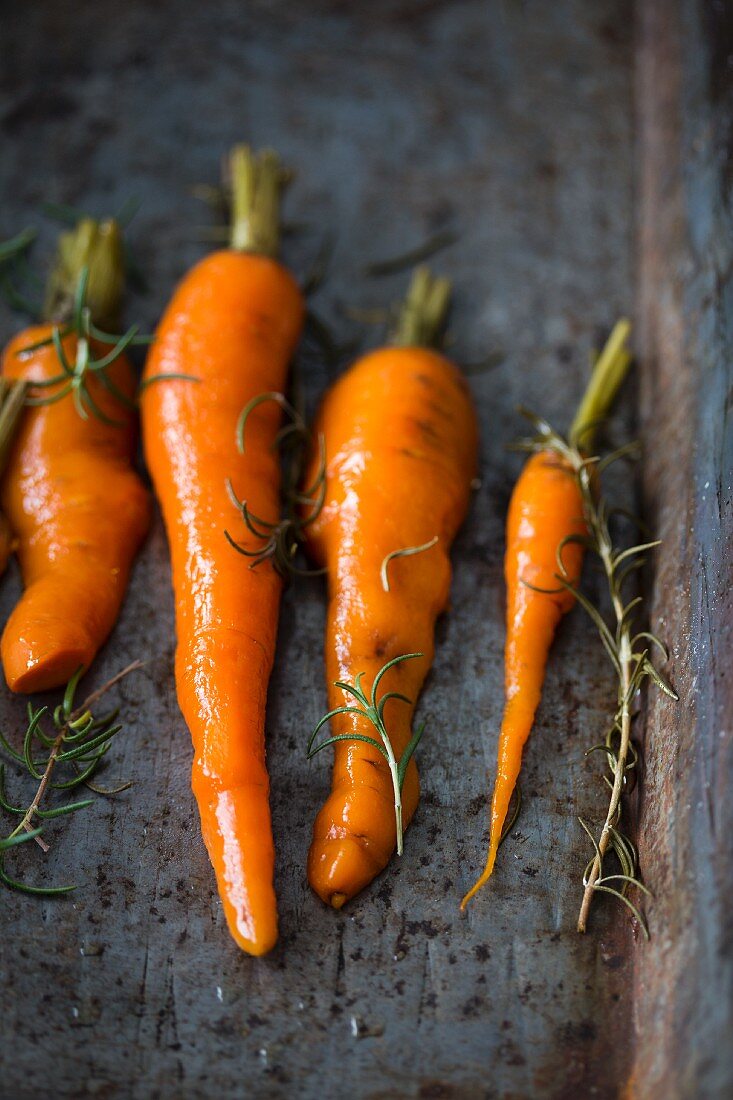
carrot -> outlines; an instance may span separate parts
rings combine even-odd
[[[12,382],[0,377],[0,477],[6,468],[13,441],[23,414],[27,388],[25,382],[21,380]],[[0,511],[0,577],[5,573],[11,556],[16,548],[16,540],[6,515]]]
[[[27,389],[26,383],[21,380],[11,382],[7,379],[0,377],[0,477],[4,473],[13,441],[23,413]],[[6,291],[13,292],[12,282],[4,270],[11,268],[17,259],[24,255],[35,239],[36,230],[28,228],[0,244],[0,266],[3,270]],[[0,511],[0,577],[4,574],[16,545],[12,530],[5,514]]]
[[[427,346],[436,340],[448,305],[449,284],[418,268],[403,310],[395,344],[363,356],[333,385],[318,413],[315,429],[325,442],[326,482],[323,508],[306,529],[310,554],[327,570],[329,599],[325,654],[334,741],[335,751],[331,793],[316,819],[308,860],[308,881],[322,900],[337,909],[358,893],[386,866],[417,806],[420,785],[412,752],[419,734],[411,732],[414,704],[433,659],[435,620],[447,607],[451,575],[449,548],[467,511],[477,460],[477,422],[464,377],[447,358]],[[354,708],[354,691],[361,691],[362,680],[371,686]],[[318,460],[315,456],[307,481],[317,476]],[[382,741],[368,736],[377,727]],[[388,698],[392,690],[407,698]]]
[[[512,795],[519,775],[523,748],[531,731],[540,699],[549,652],[560,619],[572,609],[583,563],[587,530],[580,487],[572,466],[553,450],[541,449],[529,458],[514,488],[507,517],[505,563],[505,578],[507,590],[505,665],[505,706],[499,738],[497,769],[490,815],[490,846],[484,871],[461,903],[462,910],[492,874]],[[628,321],[617,324],[597,363],[569,434],[570,441],[584,449],[590,446],[596,424],[605,416],[632,360],[625,346],[629,330]]]
[[[276,156],[268,152],[255,159],[246,147],[236,147],[231,156],[233,216],[230,248],[210,254],[189,272],[177,288],[161,322],[147,362],[145,377],[169,376],[169,380],[148,387],[141,398],[145,454],[165,520],[171,552],[177,628],[176,677],[178,700],[194,743],[192,783],[199,810],[203,835],[214,869],[230,932],[241,948],[256,956],[269,951],[277,939],[277,915],[273,881],[274,859],[264,741],[265,703],[274,654],[282,580],[270,562],[259,561],[256,568],[247,570],[224,534],[249,551],[259,543],[235,508],[227,486],[264,521],[275,523],[279,512],[280,470],[274,447],[280,416],[275,403],[259,404],[248,419],[246,448],[239,452],[235,435],[241,410],[264,391],[282,391],[290,362],[305,318],[302,296],[291,274],[274,258],[278,250],[278,196],[282,173]]]
[[[49,322],[24,330],[6,347],[2,369],[5,380],[22,380],[29,388],[28,406],[8,459],[1,489],[2,506],[17,537],[17,548],[25,589],[4,628],[0,648],[7,683],[14,692],[42,691],[65,684],[80,667],[88,668],[117,619],[132,563],[149,523],[149,497],[133,467],[136,426],[132,404],[137,385],[132,367],[118,346],[89,337],[89,326],[114,321],[123,289],[121,236],[117,223],[86,220],[60,238],[58,262],[50,281],[46,309]],[[93,368],[107,357],[111,360],[102,371]]]

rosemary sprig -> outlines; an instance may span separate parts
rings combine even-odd
[[[139,326],[134,325],[120,336],[104,332],[94,324],[90,307],[87,302],[90,271],[88,264],[81,270],[74,298],[71,318],[67,324],[54,326],[51,336],[21,349],[17,354],[22,358],[45,346],[53,345],[61,368],[60,373],[42,381],[32,381],[26,403],[30,406],[43,406],[57,402],[70,395],[80,416],[88,420],[90,413],[108,425],[123,426],[123,422],[111,418],[102,410],[90,391],[89,380],[95,376],[108,392],[128,408],[135,408],[136,403],[119,389],[108,375],[108,369],[129,346],[151,343],[153,336],[139,334]],[[73,332],[77,336],[75,358],[73,364],[68,358],[62,341]],[[92,353],[93,341],[98,341],[111,346],[109,351],[97,359]],[[155,379],[147,379],[148,384]]]
[[[30,227],[21,231],[13,237],[1,243],[0,244],[0,264],[4,263],[15,258],[25,252],[33,242],[37,235],[37,231]]]
[[[14,829],[0,841],[0,884],[10,889],[41,896],[57,896],[74,890],[76,886],[42,887],[30,885],[11,877],[5,870],[4,859],[7,850],[28,839],[34,839],[45,853],[50,849],[41,837],[42,827],[34,823],[67,815],[90,805],[93,799],[82,799],[47,808],[41,807],[49,791],[71,791],[83,785],[99,793],[112,794],[131,786],[128,782],[110,792],[95,786],[91,780],[122,726],[116,723],[117,710],[96,718],[91,709],[112,687],[132,672],[143,667],[141,661],[134,661],[87,697],[80,707],[74,708],[74,698],[83,669],[78,670],[68,683],[62,702],[51,711],[48,706],[35,707],[28,703],[28,723],[19,752],[0,731],[0,745],[7,755],[27,772],[37,785],[31,801],[25,806],[15,806],[9,801],[5,787],[5,765],[0,763],[0,809],[20,819]],[[53,780],[58,768],[67,770],[67,777]],[[52,726],[50,732],[43,726],[49,718]]]
[[[380,574],[383,590],[388,593],[390,592],[390,586],[388,574],[388,569],[390,562],[396,558],[407,557],[423,552],[435,546],[440,537],[436,534],[429,540],[422,545],[411,547],[407,547],[393,551],[385,556],[382,562],[380,570]]]
[[[353,684],[337,681],[333,685],[356,699],[356,705],[341,706],[330,711],[318,722],[309,739],[307,753],[308,760],[328,746],[343,741],[361,741],[370,745],[382,755],[388,764],[393,786],[397,844],[397,855],[403,855],[403,833],[402,788],[407,767],[423,735],[425,723],[421,724],[415,731],[398,762],[384,720],[384,708],[389,699],[397,699],[411,705],[411,700],[399,692],[388,692],[377,699],[378,687],[385,674],[394,666],[404,661],[422,657],[423,653],[412,653],[399,656],[386,663],[375,676],[370,695],[366,694],[362,684],[364,673],[358,673]],[[315,740],[322,727],[332,718],[341,714],[354,714],[367,718],[379,735],[380,741],[367,735],[356,733],[331,736],[314,747]]]
[[[82,419],[93,416],[109,425],[121,427],[123,422],[112,418],[102,409],[90,383],[93,377],[122,406],[134,409],[140,392],[148,385],[163,380],[181,379],[199,381],[192,376],[174,373],[148,377],[140,387],[135,399],[120,390],[109,373],[109,367],[131,346],[152,343],[153,336],[140,334],[136,324],[119,336],[107,330],[107,325],[115,328],[124,287],[126,259],[130,258],[122,240],[121,226],[133,216],[137,206],[127,203],[117,218],[99,222],[70,208],[61,208],[63,222],[73,221],[74,229],[60,235],[56,260],[50,273],[42,316],[52,322],[52,335],[17,351],[21,359],[46,346],[53,346],[59,365],[59,373],[49,378],[29,382],[26,404],[32,406],[49,405],[70,397]],[[72,335],[76,337],[73,363],[69,357],[63,340]],[[95,358],[95,344],[105,344],[102,354]]]
[[[226,480],[231,501],[240,513],[249,533],[259,542],[259,546],[252,548],[241,546],[226,529],[224,534],[232,547],[241,554],[251,559],[250,569],[269,559],[283,580],[296,575],[316,575],[325,571],[299,568],[295,563],[296,556],[305,539],[307,529],[318,517],[324,504],[326,489],[325,438],[320,433],[317,442],[319,457],[316,475],[310,485],[300,489],[301,474],[306,454],[313,446],[313,438],[304,418],[280,392],[265,392],[249,400],[239,416],[236,428],[237,447],[241,454],[245,454],[245,429],[250,416],[260,404],[273,401],[286,413],[289,421],[276,435],[272,448],[283,451],[285,472],[282,493],[284,504],[283,514],[274,522],[262,519],[252,512],[247,502],[239,499],[230,480]]]
[[[622,549],[615,546],[609,528],[612,513],[600,491],[600,475],[610,464],[631,452],[627,445],[602,458],[585,456],[577,443],[593,427],[592,413],[586,408],[584,417],[578,416],[571,432],[571,441],[565,440],[545,421],[523,410],[538,434],[524,443],[527,450],[555,452],[575,475],[581,492],[587,536],[573,535],[563,540],[557,549],[557,583],[571,591],[595,625],[618,678],[617,708],[604,744],[593,748],[605,751],[612,774],[611,794],[605,820],[597,841],[588,825],[581,819],[580,823],[593,842],[594,853],[583,874],[584,893],[578,920],[578,930],[584,933],[593,896],[596,891],[613,894],[632,910],[647,936],[648,932],[642,915],[625,894],[631,885],[648,894],[638,875],[638,859],[635,847],[620,831],[621,801],[627,781],[627,774],[637,763],[637,752],[631,741],[632,708],[634,697],[647,678],[674,700],[677,696],[655,667],[650,654],[655,647],[667,661],[667,651],[661,640],[649,631],[635,629],[634,623],[641,601],[639,596],[627,600],[623,586],[634,571],[643,565],[645,552],[660,544],[656,541],[642,543]],[[605,575],[613,611],[613,622],[609,626],[601,613],[583,592],[569,581],[562,559],[564,547],[571,542],[580,542],[599,557]],[[604,874],[603,861],[610,846],[615,853],[622,869],[619,874]],[[606,380],[614,374],[613,361],[611,366]]]

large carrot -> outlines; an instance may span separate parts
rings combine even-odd
[[[11,381],[3,376],[0,380],[0,478],[4,472],[12,448],[12,444],[24,410],[27,386],[23,380]],[[13,262],[27,250],[35,239],[36,234],[33,229],[25,229],[14,237],[0,244],[0,267],[12,266]],[[0,511],[0,576],[5,573],[10,558],[15,548],[15,537],[5,514]]]
[[[192,782],[199,809],[203,836],[215,871],[230,931],[241,948],[256,956],[267,952],[277,939],[277,917],[273,881],[274,859],[264,741],[265,703],[274,654],[282,580],[268,560],[249,570],[225,536],[255,552],[259,543],[234,506],[228,487],[260,519],[274,524],[279,514],[280,466],[274,448],[280,413],[275,403],[261,404],[248,417],[246,448],[237,450],[236,431],[241,409],[265,391],[282,391],[303,323],[304,307],[301,293],[289,272],[275,259],[278,248],[278,199],[281,170],[273,153],[255,160],[245,147],[236,148],[231,157],[233,213],[231,248],[211,254],[192,269],[178,286],[160,324],[146,367],[146,376],[173,376],[145,389],[142,400],[145,454],[164,515],[171,551],[177,627],[176,679],[179,702],[194,743]],[[183,373],[196,381],[174,378]]]
[[[372,352],[355,363],[328,392],[314,426],[325,443],[326,483],[323,509],[306,530],[311,554],[328,572],[329,604],[325,654],[335,747],[331,793],[316,819],[308,861],[308,879],[320,898],[337,909],[359,892],[386,866],[416,808],[419,790],[415,759],[406,760],[416,741],[411,737],[412,709],[433,659],[435,619],[447,606],[451,574],[449,548],[466,513],[477,462],[477,426],[473,404],[463,377],[449,360],[429,347],[440,331],[448,301],[449,285],[420,269],[415,274],[394,345]],[[361,691],[362,679],[370,687],[355,708],[353,691]],[[379,714],[379,704],[391,690],[407,698],[388,698]],[[315,458],[307,480],[316,478],[319,461]],[[382,721],[381,743],[373,738]],[[363,713],[373,702],[371,722]]]
[[[15,435],[24,412],[27,389],[26,383],[22,380],[10,381],[5,378],[0,378],[0,477],[5,471]],[[0,577],[5,573],[10,558],[16,547],[16,540],[9,522],[4,512],[0,512]]]
[[[530,733],[540,699],[549,652],[559,621],[574,606],[575,598],[571,589],[577,587],[582,569],[587,531],[580,488],[574,469],[556,451],[543,448],[529,458],[515,486],[510,503],[506,529],[505,578],[507,591],[505,665],[505,708],[499,737],[497,771],[490,813],[490,846],[484,871],[460,904],[463,909],[492,874],[510,803],[520,771],[523,747]],[[571,443],[586,450],[591,446],[595,425],[605,416],[632,360],[625,345],[630,327],[626,321],[617,324],[594,368],[593,375],[569,433]]]
[[[120,232],[116,223],[85,220],[60,239],[58,262],[50,281],[46,312],[50,322],[21,331],[6,347],[2,371],[7,380],[23,380],[29,388],[28,408],[11,451],[2,483],[2,505],[15,535],[25,590],[4,628],[1,645],[2,661],[8,686],[15,692],[37,692],[65,684],[80,667],[88,667],[117,619],[133,560],[149,522],[149,497],[133,466],[136,431],[134,371],[120,348],[92,336],[98,326],[115,322],[123,287],[123,262]]]

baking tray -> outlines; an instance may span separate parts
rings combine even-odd
[[[285,259],[303,275],[326,237],[335,241],[327,279],[310,304],[343,342],[377,343],[380,333],[347,320],[344,305],[379,307],[403,294],[407,277],[369,278],[364,267],[444,231],[457,237],[432,263],[455,281],[450,352],[462,364],[491,363],[468,377],[481,416],[481,485],[455,549],[451,611],[439,625],[436,661],[418,709],[428,728],[418,755],[424,793],[402,857],[342,913],[328,910],[308,890],[304,870],[312,819],[329,785],[327,756],[305,761],[306,735],[325,707],[322,649],[325,603],[319,579],[296,585],[284,599],[267,729],[282,939],[270,958],[252,959],[238,953],[226,931],[189,786],[191,748],[173,688],[174,624],[166,541],[157,511],[118,625],[89,678],[98,684],[135,657],[148,663],[118,689],[125,725],[111,754],[110,773],[134,780],[131,790],[69,819],[47,857],[49,879],[80,884],[73,897],[53,902],[2,894],[0,960],[5,1003],[0,1021],[3,1094],[116,1097],[502,1097],[721,1096],[732,1078],[719,1049],[730,1028],[730,916],[730,800],[723,798],[731,763],[722,676],[689,685],[731,620],[725,585],[731,522],[722,404],[699,394],[701,370],[723,396],[728,359],[721,351],[730,247],[710,216],[725,183],[715,131],[730,104],[724,78],[726,19],[712,4],[560,1],[311,3],[76,3],[44,1],[4,11],[0,173],[4,233],[34,221],[42,200],[70,203],[101,216],[137,195],[143,202],[129,234],[149,291],[128,298],[128,317],[153,326],[177,279],[207,248],[200,235],[210,216],[190,194],[195,183],[215,182],[221,153],[237,140],[276,147],[296,172],[286,203]],[[527,404],[563,428],[583,388],[592,351],[620,314],[636,320],[639,367],[609,426],[614,440],[642,434],[650,460],[612,481],[614,499],[651,517],[667,541],[648,582],[655,621],[676,644],[670,671],[683,699],[677,708],[656,701],[644,725],[648,767],[632,809],[642,813],[642,869],[655,891],[649,946],[627,913],[609,899],[596,899],[587,937],[574,932],[588,845],[575,817],[600,818],[604,797],[597,757],[585,758],[613,705],[613,681],[592,627],[578,610],[562,624],[523,772],[524,809],[491,883],[463,918],[457,904],[482,861],[502,699],[503,527],[508,496],[522,460],[506,447],[524,429],[515,406]],[[341,364],[311,351],[300,358],[300,376],[310,410]],[[715,532],[695,493],[708,467],[718,469],[722,496]],[[699,343],[703,300],[694,263],[718,271],[705,307],[723,320]],[[716,569],[712,619],[700,618],[706,572]],[[19,728],[19,703],[0,697],[2,728]],[[2,585],[0,614],[5,617],[20,587],[15,572]],[[717,685],[709,722],[694,691],[715,692]],[[19,320],[2,309],[3,332],[10,335]],[[49,250],[54,230],[46,227],[36,254]]]

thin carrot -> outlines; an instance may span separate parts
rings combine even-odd
[[[41,691],[65,684],[80,667],[88,667],[117,619],[132,563],[149,522],[149,497],[133,466],[136,420],[132,406],[136,385],[132,364],[105,341],[80,336],[66,323],[73,312],[84,312],[85,324],[105,325],[116,318],[123,287],[121,237],[116,223],[85,220],[60,239],[58,262],[50,280],[46,311],[49,322],[20,332],[6,348],[2,367],[5,380],[22,379],[29,388],[28,407],[8,459],[2,483],[2,506],[18,539],[17,548],[25,589],[5,627],[0,646],[8,687],[17,692]],[[104,372],[91,375],[86,368],[95,356],[112,358]],[[77,371],[74,382],[58,356]],[[87,292],[82,305],[78,299],[80,285]]]
[[[332,728],[336,739],[332,791],[316,819],[307,865],[310,884],[323,901],[337,909],[365,887],[387,864],[418,804],[419,784],[414,758],[406,759],[416,742],[411,730],[414,705],[433,659],[435,618],[447,607],[451,575],[449,549],[467,510],[477,459],[477,425],[473,403],[462,375],[448,359],[429,347],[440,331],[448,304],[449,284],[419,268],[403,308],[395,345],[374,351],[356,362],[329,391],[319,411],[314,430],[325,440],[326,488],[323,510],[306,530],[311,555],[327,570],[329,591],[326,660]],[[364,679],[365,692],[375,689],[375,705],[393,690],[407,698],[388,698],[382,711],[390,745],[386,756],[373,737],[380,716],[353,712],[354,692]],[[400,759],[406,766],[401,793],[396,780]],[[317,474],[318,460],[315,456],[307,481]]]
[[[520,771],[523,748],[531,731],[540,700],[548,656],[558,624],[576,601],[571,589],[578,585],[583,563],[587,530],[580,487],[572,468],[553,450],[542,450],[530,456],[514,488],[507,517],[505,567],[507,592],[505,666],[505,707],[499,738],[497,769],[490,815],[490,846],[484,871],[461,903],[462,910],[492,874],[511,799]],[[626,346],[630,325],[625,321],[618,322],[597,362],[589,384],[570,431],[570,439],[587,452],[599,420],[605,416],[632,360]]]
[[[272,152],[254,159],[247,147],[237,147],[230,156],[233,218],[230,249],[210,254],[187,274],[177,288],[161,322],[146,367],[145,378],[170,377],[145,388],[142,399],[145,454],[165,520],[171,552],[177,628],[176,679],[179,702],[194,743],[192,781],[206,842],[232,937],[249,954],[260,955],[271,949],[277,939],[277,916],[273,882],[274,859],[264,741],[265,703],[274,655],[282,580],[268,560],[249,570],[224,535],[247,550],[259,543],[237,512],[227,486],[260,519],[275,524],[279,511],[280,470],[275,447],[280,411],[273,402],[259,404],[248,419],[246,446],[240,453],[235,435],[241,410],[264,391],[282,391],[304,318],[303,298],[291,274],[275,259],[278,249],[278,202],[282,171]]]

